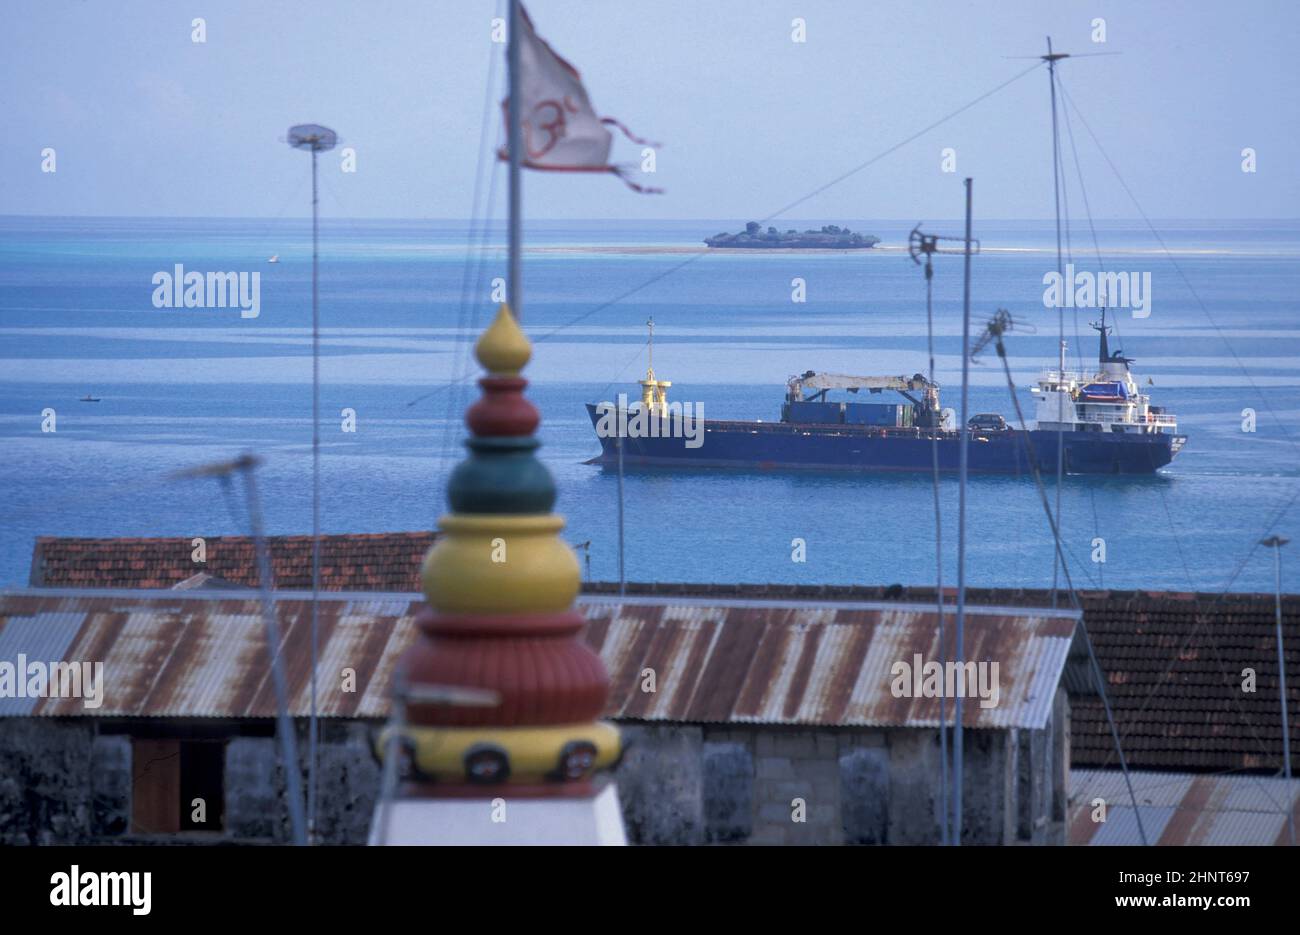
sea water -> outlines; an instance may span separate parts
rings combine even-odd
[[[25,585],[37,535],[206,537],[249,532],[243,492],[211,480],[173,480],[173,472],[251,451],[265,458],[259,488],[270,534],[307,534],[311,523],[310,227],[302,220],[0,219],[0,585]],[[541,456],[555,475],[566,531],[592,579],[617,578],[617,476],[583,462],[600,451],[583,404],[634,393],[647,364],[647,319],[653,317],[655,375],[673,382],[668,398],[701,405],[709,418],[778,420],[786,378],[804,370],[907,377],[928,368],[923,274],[903,250],[911,224],[849,220],[850,228],[882,237],[881,249],[848,253],[694,254],[701,237],[742,226],[737,220],[627,223],[535,222],[526,228],[523,323],[535,343],[528,393],[543,413]],[[1073,231],[1070,258],[1078,269],[1151,273],[1150,316],[1115,315],[1111,350],[1122,349],[1155,403],[1177,414],[1188,445],[1154,478],[1066,477],[1061,493],[1061,529],[1071,577],[1080,588],[1270,591],[1273,558],[1253,544],[1269,530],[1296,537],[1300,466],[1300,222],[1157,222],[1168,254],[1141,222],[1100,225],[1101,266],[1084,232]],[[324,533],[429,529],[445,511],[446,475],[462,454],[464,408],[477,394],[471,344],[493,313],[493,282],[506,274],[500,229],[472,234],[465,223],[324,220],[321,249],[321,520]],[[933,486],[929,473],[886,475],[629,471],[625,479],[626,575],[631,580],[931,585],[936,573]],[[983,249],[973,260],[973,334],[1001,307],[1018,323],[1006,342],[1019,398],[1031,420],[1033,380],[1058,356],[1058,312],[1043,307],[1044,276],[1056,268],[1054,227],[1042,222],[986,222],[975,227]],[[967,581],[976,586],[1045,587],[1054,579],[1053,546],[1039,493],[1030,477],[978,476],[969,483]],[[260,273],[260,314],[246,319],[238,307],[154,307],[152,277],[179,264],[187,271]],[[961,257],[938,256],[934,282],[935,354],[944,407],[960,406]],[[999,360],[990,346],[972,367],[969,411],[1014,414]],[[1096,360],[1095,310],[1066,309],[1067,367],[1088,370]],[[955,582],[957,482],[946,475],[939,484],[945,584]],[[1285,553],[1283,586],[1296,591],[1299,543]],[[958,222],[935,222],[928,232],[957,234]],[[1046,500],[1056,505],[1055,477],[1047,477]]]

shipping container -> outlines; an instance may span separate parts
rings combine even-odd
[[[906,404],[871,404],[850,403],[845,404],[844,421],[849,424],[894,427],[910,424],[911,406]]]
[[[794,423],[811,424],[839,424],[843,422],[844,403],[836,402],[787,402],[783,408],[783,421]]]

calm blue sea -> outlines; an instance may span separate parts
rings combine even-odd
[[[23,585],[35,536],[208,536],[247,533],[241,502],[225,497],[215,481],[169,481],[170,472],[252,450],[268,459],[260,477],[271,533],[310,531],[310,239],[302,220],[0,219],[0,585]],[[703,403],[706,417],[778,418],[785,379],[802,370],[905,375],[926,370],[924,284],[920,269],[899,249],[844,255],[694,255],[672,251],[744,222],[536,223],[527,229],[524,323],[536,342],[530,394],[544,414],[542,456],[557,477],[570,542],[587,543],[591,578],[617,577],[616,478],[582,462],[599,452],[582,404],[629,392],[645,366],[646,319],[655,319],[655,369],[677,399]],[[1297,508],[1281,513],[1300,486],[1300,222],[1158,223],[1172,260],[1140,223],[1104,223],[1097,232],[1108,267],[1152,274],[1151,317],[1119,316],[1117,341],[1158,403],[1177,413],[1190,441],[1173,465],[1156,478],[1065,479],[1063,531],[1077,585],[1127,588],[1268,590],[1272,587],[1272,558],[1252,545],[1269,529],[1297,537]],[[444,509],[443,479],[460,455],[461,413],[471,396],[469,341],[490,320],[492,278],[505,275],[499,231],[471,250],[466,223],[325,221],[321,265],[323,461],[323,530],[332,533],[430,528]],[[936,574],[930,476],[649,473],[627,476],[627,573],[629,580],[928,584]],[[990,222],[976,226],[984,251],[974,260],[973,309],[978,322],[1005,306],[1024,326],[1007,341],[1024,406],[1038,369],[1056,360],[1058,318],[1042,306],[1042,275],[1055,267],[1051,224]],[[1030,479],[975,477],[970,482],[969,582],[976,585],[1040,587],[1051,584],[1050,532]],[[245,320],[233,309],[154,309],[151,277],[180,263],[188,270],[260,272],[261,315]],[[934,282],[939,378],[948,407],[959,401],[961,259],[940,257]],[[971,411],[1011,411],[997,359],[990,351],[975,368]],[[1071,367],[1096,360],[1091,312],[1065,317]],[[956,482],[941,484],[946,582],[955,579]],[[848,225],[901,247],[912,224],[848,220]],[[1096,270],[1090,237],[1076,228],[1070,244],[1078,268]],[[1300,565],[1298,542],[1283,565],[1294,592]],[[795,538],[806,540],[806,563],[790,560]],[[356,412],[356,432],[341,431],[343,409]],[[41,431],[45,409],[55,410],[57,432]],[[1095,538],[1105,539],[1106,562],[1092,562]],[[795,278],[805,281],[806,302],[791,301]],[[1255,410],[1256,432],[1242,432],[1245,409]],[[934,222],[930,232],[958,233],[957,222]]]

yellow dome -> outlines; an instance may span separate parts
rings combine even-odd
[[[507,376],[517,375],[527,363],[531,356],[531,345],[516,321],[508,305],[502,302],[493,322],[479,338],[475,347],[476,357],[482,366],[491,374]]]

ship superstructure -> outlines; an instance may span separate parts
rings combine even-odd
[[[1106,325],[1104,308],[1101,321],[1090,324],[1099,333],[1100,345],[1097,371],[1088,377],[1064,370],[1065,348],[1062,343],[1059,368],[1044,371],[1032,392],[1037,399],[1036,428],[1040,430],[1145,434],[1167,434],[1178,437],[1177,418],[1162,407],[1153,405],[1132,374],[1129,366],[1134,360],[1123,356],[1122,351],[1110,352],[1108,337],[1111,329]]]

